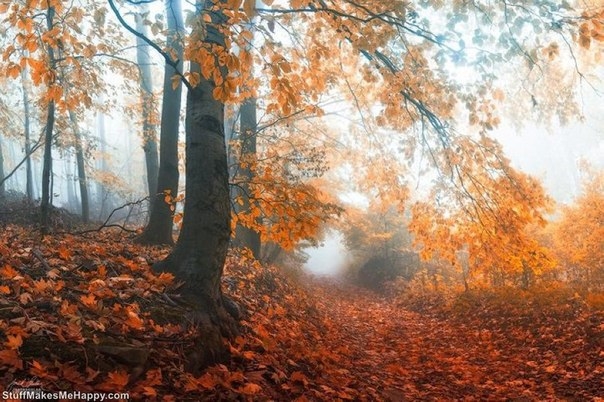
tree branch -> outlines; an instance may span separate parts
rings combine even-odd
[[[44,143],[42,140],[42,134],[35,144],[31,147],[29,151],[19,163],[0,181],[0,185],[1,185],[14,174],[15,174],[17,170],[21,167],[34,152],[41,147]]]
[[[110,7],[118,20],[123,27],[134,35],[139,38],[145,42],[160,54],[164,59],[166,64],[167,64],[173,68],[175,72],[180,78],[182,83],[186,86],[189,91],[193,91],[193,87],[191,84],[186,78],[183,73],[179,70],[178,65],[180,62],[180,60],[173,60],[169,54],[163,50],[153,41],[146,36],[139,32],[125,21],[123,17],[117,8],[115,4],[114,0],[108,0]]]
[[[140,205],[140,204],[149,199],[148,196],[133,202],[129,202],[121,206],[114,209],[113,210],[106,219],[99,227],[95,229],[91,229],[77,232],[70,234],[80,235],[93,232],[98,232],[105,228],[114,227],[118,227],[124,231],[132,233],[136,233],[136,230],[125,228],[124,226],[117,224],[109,224],[109,222],[115,213],[120,210],[130,206]]]

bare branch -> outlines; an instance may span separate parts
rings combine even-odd
[[[26,162],[28,158],[44,144],[42,135],[39,138],[36,142],[30,149],[29,151],[19,163],[1,180],[0,181],[0,185],[1,185],[14,174],[15,174],[18,169]]]

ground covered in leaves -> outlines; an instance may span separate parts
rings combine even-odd
[[[509,300],[485,294],[469,294],[442,308],[437,302],[423,305],[399,298],[385,297],[344,284],[302,277],[292,278],[273,268],[260,267],[235,254],[229,258],[223,282],[225,292],[240,304],[243,312],[242,335],[231,342],[232,362],[212,367],[198,377],[183,371],[185,356],[193,343],[194,330],[183,325],[178,305],[177,284],[169,275],[153,275],[149,264],[162,258],[168,250],[134,245],[131,238],[109,231],[81,236],[64,235],[44,238],[19,226],[7,226],[0,234],[0,392],[12,384],[34,379],[46,390],[127,391],[133,400],[161,401],[240,400],[392,400],[602,400],[604,385],[603,313],[587,306],[578,294],[559,292],[554,296],[517,299],[517,293]]]

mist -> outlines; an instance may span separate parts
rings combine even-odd
[[[338,276],[344,273],[350,260],[349,253],[343,243],[343,238],[342,234],[336,231],[329,231],[325,239],[319,247],[308,248],[304,251],[310,256],[304,266],[306,271],[315,275],[324,276]]]

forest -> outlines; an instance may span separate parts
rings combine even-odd
[[[601,401],[604,396],[604,126],[601,97],[604,93],[604,3],[600,0],[14,0],[0,0],[0,391],[2,400],[264,401],[429,401],[436,400]]]

